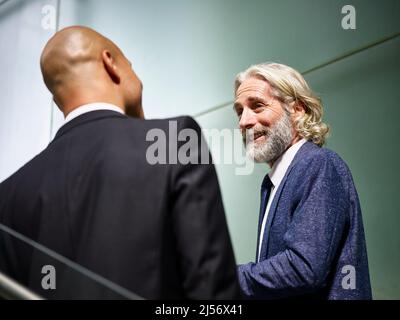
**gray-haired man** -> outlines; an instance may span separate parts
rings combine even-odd
[[[259,299],[284,298],[355,299],[371,299],[371,292],[366,247],[360,205],[350,171],[344,162],[336,153],[322,147],[329,129],[322,121],[322,105],[320,100],[311,90],[301,75],[296,70],[281,64],[272,63],[253,66],[237,76],[235,87],[236,100],[234,106],[245,141],[248,154],[257,162],[267,163],[272,169],[265,177],[261,187],[261,202],[259,222],[256,261],[238,266],[238,273],[241,287],[245,297]]]

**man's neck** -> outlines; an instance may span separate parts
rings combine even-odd
[[[119,107],[115,105],[108,103],[101,102],[97,102],[95,103],[85,104],[73,109],[71,112],[69,112],[65,118],[65,122],[63,123],[66,123],[79,116],[85,113],[93,111],[104,110],[109,110],[121,113],[124,114],[123,110]]]
[[[268,163],[269,167],[272,168],[274,164],[277,160],[280,157],[292,146],[298,142],[302,139],[299,135],[295,135],[295,136],[292,140],[291,142],[284,151],[276,160],[269,162]]]

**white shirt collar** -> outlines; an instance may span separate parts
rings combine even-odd
[[[296,154],[301,147],[307,140],[303,139],[301,139],[301,140],[297,142],[285,151],[281,156],[274,164],[270,172],[269,171],[269,176],[274,186],[274,188],[278,187],[285,175],[287,170],[289,167]]]
[[[119,107],[112,104],[99,102],[97,103],[92,103],[83,105],[78,107],[69,113],[65,118],[65,120],[64,124],[81,115],[88,112],[100,110],[109,110],[118,112],[124,115],[124,111]]]

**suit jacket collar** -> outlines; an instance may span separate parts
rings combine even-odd
[[[298,162],[302,159],[304,158],[304,156],[313,150],[315,150],[321,148],[312,142],[308,141],[299,149],[299,150],[295,156],[290,166],[289,167],[288,171]]]
[[[303,138],[286,150],[273,165],[271,170],[268,174],[272,182],[275,187],[279,186],[295,156],[302,146],[302,145],[308,141]]]
[[[109,110],[96,110],[98,111],[93,111],[85,113],[73,119],[62,126],[57,132],[53,141],[57,140],[60,137],[73,128],[86,123],[105,118],[113,118],[115,117],[126,118],[127,116],[118,112]]]
[[[307,141],[301,147],[296,154],[289,167],[277,190],[270,208],[267,219],[266,225],[264,231],[267,235],[263,237],[263,240],[260,255],[260,261],[264,260],[268,255],[268,246],[269,242],[270,230],[276,211],[278,203],[282,193],[282,191],[286,183],[288,176],[295,165],[307,154],[313,150],[320,147],[311,142]]]

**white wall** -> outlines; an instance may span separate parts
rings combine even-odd
[[[0,101],[0,182],[5,179],[47,146],[50,138],[51,122],[51,109],[52,99],[42,80],[39,63],[40,55],[45,44],[55,31],[50,29],[46,30],[42,27],[42,8],[46,5],[56,5],[56,1],[23,0],[9,0],[0,6],[0,50],[1,54],[0,65],[1,74]]]

